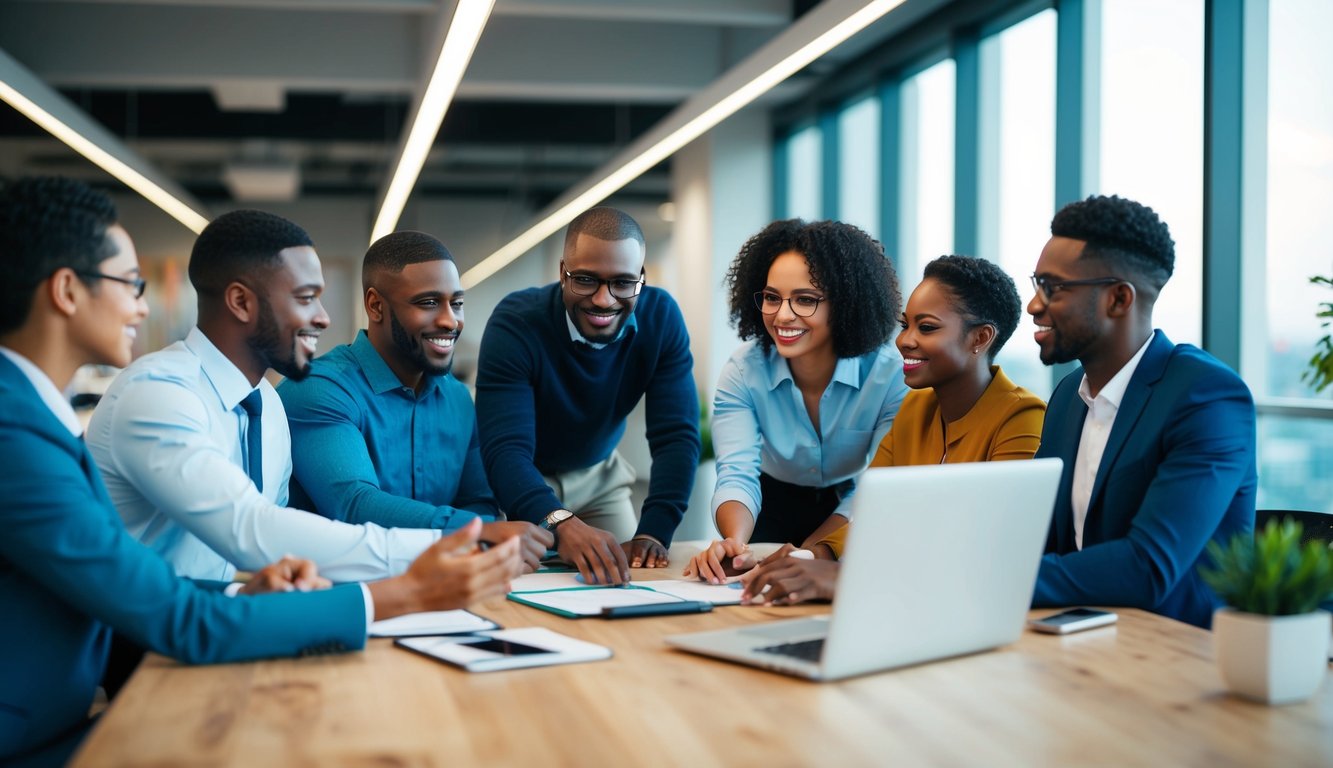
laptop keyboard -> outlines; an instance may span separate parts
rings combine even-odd
[[[785,643],[755,648],[754,651],[787,656],[811,662],[818,662],[822,654],[825,638],[818,638],[811,640]]]

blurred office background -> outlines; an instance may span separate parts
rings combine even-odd
[[[648,279],[677,296],[691,329],[699,390],[707,396],[737,339],[727,323],[721,277],[743,240],[774,217],[839,218],[860,225],[883,242],[909,292],[929,258],[959,251],[1003,264],[1027,300],[1030,274],[1058,206],[1093,193],[1120,194],[1150,205],[1170,224],[1177,243],[1177,271],[1158,304],[1157,323],[1176,341],[1200,344],[1243,374],[1259,404],[1260,507],[1333,511],[1333,403],[1301,380],[1323,330],[1315,314],[1333,292],[1307,278],[1333,272],[1333,97],[1333,51],[1322,38],[1333,25],[1329,0],[904,0],[730,117],[614,191],[606,201],[633,213],[648,234]],[[8,0],[0,6],[0,175],[56,174],[85,179],[114,194],[150,281],[151,316],[137,343],[148,352],[183,336],[193,322],[194,298],[184,272],[195,233],[32,121],[17,105],[23,98],[72,110],[114,137],[139,164],[173,183],[206,216],[253,206],[289,217],[310,230],[323,261],[332,326],[321,348],[349,341],[362,322],[358,269],[404,138],[458,6],[452,0]],[[870,3],[802,0],[497,0],[396,227],[440,236],[466,272],[507,245],[573,192],[593,187],[624,153],[761,60],[775,60]],[[510,290],[555,280],[562,239],[557,232],[469,288],[457,370],[468,381],[490,308]],[[1025,322],[999,358],[1014,380],[1044,395],[1062,372],[1041,366]],[[631,458],[647,472],[646,445]]]

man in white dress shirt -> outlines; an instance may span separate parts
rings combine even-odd
[[[377,579],[403,572],[418,554],[441,536],[439,531],[344,524],[285,506],[292,465],[290,436],[281,400],[263,375],[270,368],[287,377],[300,378],[308,373],[319,335],[330,322],[320,302],[324,279],[310,236],[296,224],[271,214],[245,209],[220,216],[201,233],[192,252],[188,274],[198,294],[198,322],[185,339],[139,359],[118,376],[100,402],[88,427],[87,442],[117,509],[130,532],[173,564],[179,576],[229,581],[237,569],[252,570],[290,553],[315,561],[325,576],[337,581]]]

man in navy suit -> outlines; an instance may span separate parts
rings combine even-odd
[[[87,711],[104,668],[112,628],[140,645],[187,662],[218,662],[362,648],[369,621],[414,611],[454,608],[503,594],[520,567],[517,540],[471,555],[480,527],[474,524],[430,546],[401,576],[367,585],[357,584],[305,591],[325,585],[306,561],[288,560],[264,570],[260,581],[272,594],[237,594],[225,585],[179,579],[165,561],[128,535],[103,486],[97,468],[80,437],[81,427],[62,392],[79,366],[90,363],[128,365],[136,326],[148,314],[136,253],[108,198],[76,182],[58,179],[28,179],[0,186],[0,252],[5,258],[5,279],[0,284],[0,500],[0,603],[6,631],[0,634],[0,765],[63,764],[87,729]]]
[[[1250,391],[1236,373],[1202,350],[1188,344],[1174,345],[1152,322],[1153,306],[1174,267],[1174,245],[1167,227],[1151,209],[1128,199],[1095,196],[1060,209],[1032,277],[1035,294],[1027,308],[1038,327],[1035,336],[1044,364],[1078,362],[1081,366],[1063,379],[1050,398],[1037,457],[1061,457],[1065,465],[1033,602],[1038,606],[1093,604],[1138,607],[1207,628],[1219,601],[1197,573],[1208,543],[1253,530],[1256,494],[1255,411]]]

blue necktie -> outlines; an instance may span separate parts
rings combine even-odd
[[[248,425],[246,431],[246,458],[247,472],[259,491],[263,492],[262,445],[261,418],[262,412],[262,398],[260,390],[256,389],[244,398],[240,405],[245,411],[248,417]]]

